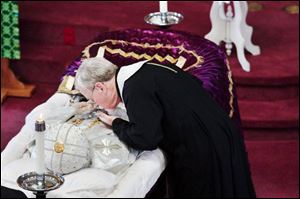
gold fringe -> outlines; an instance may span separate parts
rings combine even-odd
[[[254,12],[263,10],[264,7],[263,6],[261,3],[254,2],[250,2],[248,5],[248,9],[250,12]]]
[[[233,103],[234,99],[234,96],[232,91],[233,87],[232,72],[230,68],[230,65],[228,59],[226,59],[226,63],[228,71],[229,88],[230,97],[229,104],[229,105],[231,109],[229,113],[229,117],[232,118],[234,111]]]
[[[284,9],[287,13],[292,14],[299,14],[299,5],[288,5],[290,6],[286,6]]]

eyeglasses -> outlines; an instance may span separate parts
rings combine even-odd
[[[95,103],[94,99],[93,99],[95,87],[95,85],[92,90],[91,99],[88,100],[92,102],[90,103]]]

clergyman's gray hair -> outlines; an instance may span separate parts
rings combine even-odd
[[[75,81],[75,88],[78,89],[78,87],[84,87],[91,90],[93,89],[96,82],[104,82],[110,80],[115,74],[118,67],[104,58],[100,57],[96,57],[94,58],[89,58],[84,60],[81,64],[76,74]]]

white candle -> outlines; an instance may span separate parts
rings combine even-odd
[[[168,2],[166,1],[159,1],[160,12],[164,13],[167,12],[168,12]]]
[[[42,114],[40,114],[40,116],[37,120],[35,124],[36,136],[35,135],[36,145],[36,173],[39,175],[43,175],[45,172],[45,166],[44,161],[45,163],[44,145],[44,140],[45,126],[45,122],[42,117]]]

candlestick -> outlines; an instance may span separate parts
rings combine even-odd
[[[44,132],[46,129],[45,122],[42,117],[42,115],[40,115],[40,116],[36,121],[35,125],[36,137],[36,173],[39,175],[43,175],[45,172],[45,168],[44,161],[45,163],[44,145]]]
[[[27,173],[21,176],[17,179],[17,184],[22,188],[28,191],[32,191],[36,196],[36,198],[46,198],[46,194],[50,191],[54,190],[60,187],[64,182],[64,178],[61,176],[51,173],[47,172],[46,174],[45,169],[45,164],[44,143],[44,139],[46,127],[45,122],[43,119],[42,114],[40,114],[40,117],[36,120],[35,125],[35,129],[36,133],[35,137],[36,145],[36,172],[33,172]]]
[[[168,2],[166,1],[159,1],[160,12],[164,13],[168,12]]]

